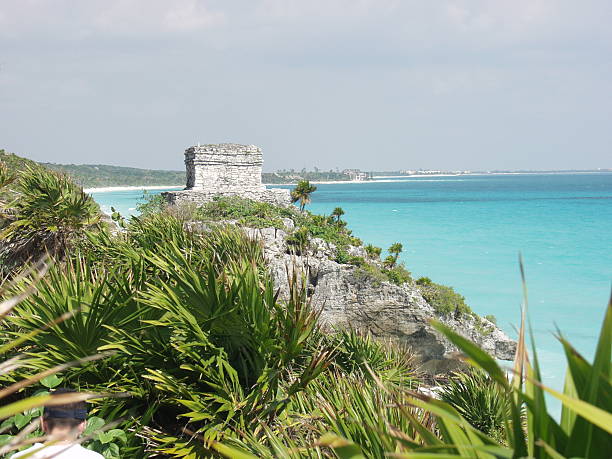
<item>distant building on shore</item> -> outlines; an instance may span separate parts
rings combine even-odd
[[[290,194],[288,189],[267,189],[261,182],[263,160],[262,149],[256,146],[228,143],[191,146],[184,151],[187,181],[185,190],[162,193],[171,205],[186,202],[193,202],[199,204],[211,201],[216,197],[229,196],[238,196],[254,200],[284,206],[290,204]]]
[[[456,175],[471,174],[472,172],[468,170],[456,171],[429,170],[420,169],[418,170],[401,170],[400,173],[402,175]]]
[[[357,181],[362,181],[369,180],[370,176],[367,172],[362,172],[361,170],[357,169],[345,169],[342,173],[349,176],[350,180]]]

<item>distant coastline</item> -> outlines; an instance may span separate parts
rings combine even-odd
[[[560,171],[506,172],[479,172],[455,174],[425,174],[403,175],[376,175],[371,178],[374,180],[337,180],[323,181],[311,180],[310,183],[315,184],[355,184],[400,182],[406,179],[411,179],[447,177],[476,176],[522,175],[556,175],[591,174],[612,173],[612,170],[602,170],[598,171]],[[83,192],[90,193],[94,193],[124,191],[174,189],[179,189],[184,188],[184,185],[147,185],[139,186],[132,185],[128,186],[116,186],[102,187],[84,188]],[[297,182],[289,183],[263,183],[267,186],[296,186]]]
[[[396,175],[375,175],[369,180],[347,180],[325,181],[309,180],[313,184],[346,184],[383,183],[400,182],[404,179],[438,177],[484,176],[515,175],[563,175],[586,174],[593,174],[612,173],[612,170],[600,170],[598,171],[539,171],[529,172],[525,171],[519,172],[482,172],[460,173],[454,174],[450,173],[430,174]],[[295,186],[298,182],[290,183],[264,183],[268,186]]]

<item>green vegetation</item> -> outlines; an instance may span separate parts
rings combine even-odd
[[[205,204],[197,210],[196,219],[217,221],[222,220],[232,220],[237,222],[241,226],[259,228],[272,227],[282,229],[284,226],[282,219],[294,217],[297,213],[294,208],[285,208],[272,205],[268,203],[259,202],[237,197],[223,197]]]
[[[385,261],[385,263],[389,265],[389,267],[393,268],[397,263],[398,258],[400,254],[403,250],[403,246],[402,244],[398,242],[391,245],[388,250],[390,254],[390,258],[389,256]]]
[[[454,314],[457,318],[462,314],[475,315],[469,306],[465,302],[465,298],[461,295],[455,292],[453,288],[432,282],[428,277],[421,277],[416,282],[422,295],[429,304],[434,308],[437,313],[445,315]]]
[[[160,194],[153,194],[145,190],[143,193],[142,200],[141,202],[137,204],[136,209],[141,217],[146,217],[164,211],[167,206],[166,199]]]
[[[14,184],[19,173],[28,169],[33,169],[40,168],[38,163],[11,153],[9,153],[2,149],[0,149],[0,202],[4,202],[12,200],[14,196],[12,184]]]
[[[297,183],[304,180],[309,181],[348,181],[352,178],[350,176],[339,171],[335,171],[331,170],[327,171],[320,171],[315,168],[315,171],[307,171],[303,168],[301,171],[287,170],[281,170],[271,173],[262,173],[262,179],[263,183],[270,184],[286,184]]]
[[[410,273],[403,264],[399,264],[391,268],[372,263],[365,262],[365,259],[364,262],[360,264],[355,264],[360,267],[355,272],[356,279],[360,281],[369,281],[377,285],[383,282],[391,282],[397,285],[401,285],[405,283],[410,282],[412,278]]]
[[[185,184],[186,179],[184,171],[153,170],[119,166],[103,165],[92,165],[86,164],[80,165],[68,164],[41,163],[43,166],[49,169],[57,171],[70,176],[73,181],[86,188],[117,186],[179,186]]]
[[[368,257],[371,259],[379,259],[382,252],[382,248],[374,246],[371,244],[367,244],[364,248],[366,252]]]
[[[496,325],[497,325],[497,319],[495,315],[485,315],[484,318],[488,320],[492,323]]]
[[[299,182],[295,188],[291,192],[291,202],[294,203],[299,202],[299,209],[303,212],[306,205],[311,202],[310,195],[318,188],[315,186],[310,184],[307,180],[304,180]]]
[[[485,434],[501,440],[503,436],[504,423],[511,417],[510,406],[495,381],[484,372],[476,369],[467,372],[455,374],[446,385],[441,388],[440,398],[454,408],[469,424]]]
[[[0,237],[3,241],[3,245],[0,249],[0,260],[5,270],[39,258],[46,254],[59,258],[68,248],[72,239],[82,234],[84,230],[100,222],[100,213],[98,205],[67,177],[39,167],[27,167],[18,174],[7,177],[7,172],[0,172],[5,177],[4,184],[11,187],[13,195],[12,200],[5,202],[1,209],[3,217]]]
[[[339,225],[341,222],[341,217],[345,214],[344,210],[340,207],[337,207],[332,211],[331,216],[336,218],[336,221]]]
[[[7,152],[3,149],[0,149],[0,160],[11,172],[16,173],[24,170],[28,167],[33,168],[39,167],[39,164],[34,161],[22,157],[12,153]]]
[[[307,234],[309,238],[318,238],[336,247],[336,260],[340,263],[348,263],[349,257],[347,250],[349,246],[360,246],[363,242],[358,238],[352,236],[352,231],[345,226],[337,224],[333,217],[328,217],[305,212],[296,216],[294,220],[296,227],[294,232],[302,231]]]

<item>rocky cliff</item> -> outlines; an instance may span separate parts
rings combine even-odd
[[[281,293],[286,293],[288,267],[297,266],[307,275],[312,304],[322,310],[321,319],[326,326],[347,326],[370,332],[377,337],[394,339],[410,346],[421,358],[430,372],[442,372],[456,367],[452,358],[457,349],[428,324],[431,319],[439,320],[479,345],[497,359],[512,360],[517,344],[493,323],[474,314],[440,314],[423,298],[420,288],[413,281],[400,285],[369,278],[360,274],[355,266],[333,262],[335,247],[319,239],[312,239],[308,250],[298,256],[291,253],[286,242],[287,232],[272,228],[246,230],[249,236],[262,241],[272,274]],[[349,247],[351,252],[359,256],[365,255],[362,247]],[[286,220],[287,231],[292,229],[292,220]]]

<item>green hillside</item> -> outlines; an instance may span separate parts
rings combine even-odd
[[[19,156],[12,153],[7,152],[3,149],[0,149],[0,161],[4,163],[10,170],[20,171],[26,168],[26,166],[34,167],[39,166],[37,162]]]
[[[154,170],[105,165],[77,165],[71,164],[67,165],[50,163],[43,163],[45,167],[64,173],[72,177],[73,180],[86,188],[114,186],[132,186],[181,185],[185,183],[185,171],[176,171]]]
[[[12,172],[14,171],[16,172],[25,170],[27,166],[34,168],[39,167],[39,164],[33,161],[5,151],[4,149],[0,149],[0,162],[7,166],[8,170]],[[0,190],[0,201],[7,199],[10,194],[10,190],[12,187],[12,185],[8,185],[8,186]]]
[[[79,165],[71,164],[39,163],[48,168],[69,175],[73,181],[85,188],[120,186],[165,186],[184,185],[186,181],[185,172],[181,171],[155,170],[96,164],[85,164]],[[302,180],[316,181],[346,181],[352,179],[349,175],[336,171],[308,171],[304,169],[300,171],[288,170],[281,170],[274,172],[264,172],[261,177],[264,184],[281,184],[296,183]],[[0,150],[0,160],[6,163],[10,169],[21,170],[27,165],[33,165],[40,164],[31,160]]]

